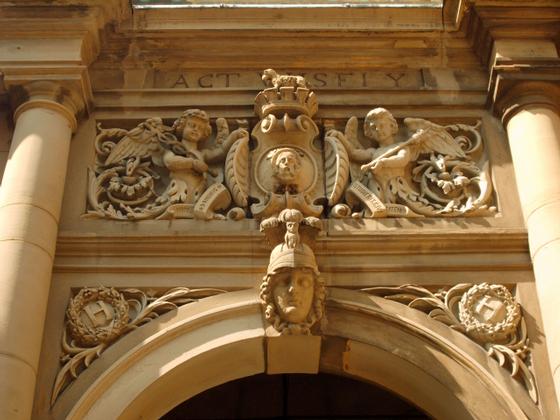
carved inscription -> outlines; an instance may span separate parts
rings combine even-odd
[[[200,220],[254,218],[259,220],[275,216],[289,207],[308,217],[418,217],[492,216],[498,211],[493,204],[491,174],[477,125],[454,124],[440,125],[424,119],[412,117],[399,121],[385,108],[373,108],[365,117],[361,126],[356,115],[347,120],[325,121],[323,131],[313,118],[318,111],[318,96],[311,87],[325,74],[325,84],[343,89],[346,84],[360,88],[371,83],[378,86],[386,82],[396,89],[417,81],[420,72],[362,73],[357,72],[285,74],[267,68],[262,74],[230,73],[181,73],[165,81],[178,88],[210,88],[219,83],[231,89],[233,83],[266,84],[255,98],[254,110],[259,119],[251,128],[247,120],[212,119],[203,109],[188,109],[171,124],[158,117],[149,118],[130,130],[118,128],[101,129],[95,143],[97,163],[89,172],[88,217],[124,220],[195,218]]]
[[[346,89],[404,89],[423,88],[425,84],[421,70],[410,70],[399,72],[372,72],[352,71],[326,72],[322,71],[316,72],[283,72],[283,74],[292,74],[304,77],[311,88]],[[156,71],[154,77],[154,88],[192,89],[209,88],[253,88],[258,89],[264,87],[265,83],[261,80],[261,72],[199,72],[195,71],[173,72]]]

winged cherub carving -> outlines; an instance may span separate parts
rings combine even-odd
[[[420,118],[405,118],[404,122],[411,136],[405,141],[397,143],[398,123],[390,112],[383,108],[375,108],[368,113],[364,121],[364,137],[377,142],[378,148],[360,148],[357,138],[357,120],[354,116],[348,121],[345,134],[332,130],[328,135],[337,138],[347,147],[351,161],[362,164],[358,181],[363,181],[378,202],[389,210],[385,215],[414,216],[456,215],[487,209],[486,203],[490,196],[491,188],[487,178],[471,159],[463,148],[464,144],[449,133],[448,128]],[[460,126],[467,130],[472,127]]]
[[[230,133],[226,120],[219,117],[216,123],[218,129],[215,146],[203,149],[199,146],[211,136],[212,129],[208,115],[204,111],[197,109],[188,109],[174,123],[172,127],[165,126],[160,118],[150,118],[129,131],[118,129],[102,130],[96,141],[97,154],[99,158],[107,157],[97,165],[105,170],[94,179],[95,188],[90,188],[89,202],[94,208],[93,215],[122,219],[133,219],[152,218],[160,215],[170,206],[176,204],[194,205],[208,187],[210,176],[214,182],[219,173],[208,166],[223,161],[230,147],[239,139],[248,138],[248,132],[240,127]],[[169,172],[169,182],[162,194],[156,195],[153,179],[160,179],[159,174],[150,167],[152,163],[156,166],[166,168]],[[150,181],[143,181],[146,192],[136,187],[142,171],[146,172],[144,178]],[[126,191],[129,197],[119,197],[111,193],[111,188],[118,192]],[[109,175],[112,178],[108,187],[104,184]],[[100,197],[105,193],[108,199],[100,202]],[[138,191],[144,193],[142,200],[138,199]]]

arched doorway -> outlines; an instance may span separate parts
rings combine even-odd
[[[368,418],[404,420],[417,420],[430,419],[427,415],[395,394],[374,385],[346,377],[323,373],[313,374],[290,374],[272,375],[260,374],[228,382],[203,392],[182,403],[163,416],[160,420],[207,419],[274,419],[282,418],[293,419],[342,418],[363,419]]]
[[[323,373],[349,377],[387,389],[436,419],[541,419],[542,415],[519,384],[477,345],[464,336],[412,309],[400,304],[350,290],[329,289],[325,314],[320,326],[320,336],[292,336],[268,337],[257,290],[248,290],[223,294],[181,307],[175,313],[169,313],[126,336],[106,351],[61,397],[53,409],[55,418],[82,419],[116,418],[123,419],[148,419],[159,418],[183,402],[210,389],[231,381],[264,373]],[[279,345],[291,355],[285,358],[273,358],[271,350]]]

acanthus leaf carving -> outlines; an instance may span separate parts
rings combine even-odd
[[[97,166],[95,171],[90,170],[88,200],[90,208],[85,217],[102,217],[120,220],[164,219],[181,218],[224,218],[213,211],[229,206],[223,194],[205,194],[212,186],[223,183],[223,174],[219,166],[232,146],[239,140],[248,138],[248,132],[242,127],[230,132],[226,119],[217,119],[217,135],[213,145],[207,143],[212,131],[209,118],[205,112],[198,109],[189,109],[173,123],[173,127],[165,126],[160,118],[151,118],[128,131],[120,129],[101,129],[96,139]],[[205,199],[204,207],[209,211],[196,211],[196,205],[204,195]],[[215,199],[215,203],[207,203],[210,198]]]
[[[538,395],[533,375],[527,364],[530,352],[526,324],[519,305],[505,286],[494,284],[480,283],[482,284],[459,284],[447,290],[441,290],[435,293],[420,286],[406,285],[391,287],[374,287],[362,289],[363,292],[395,301],[425,313],[431,318],[447,325],[451,328],[466,335],[484,348],[489,356],[493,358],[503,367],[509,367],[511,376],[521,380],[532,400],[537,403]]]
[[[487,162],[483,161],[481,169],[471,157],[480,152],[481,139],[477,130],[480,125],[472,126],[461,124],[442,126],[420,118],[405,118],[404,122],[411,134],[407,140],[398,142],[395,137],[399,131],[398,123],[389,111],[383,108],[377,108],[370,111],[364,121],[364,136],[379,143],[377,148],[364,148],[357,142],[357,120],[353,117],[347,122],[345,134],[335,130],[327,131],[327,137],[335,137],[345,145],[353,162],[360,165],[360,174],[353,168],[352,175],[353,182],[347,190],[346,198],[350,207],[361,208],[361,212],[353,213],[353,217],[373,217],[402,216],[407,217],[430,216],[487,216],[495,214],[496,208],[489,205],[492,191]],[[454,137],[451,132],[459,134]]]
[[[91,288],[87,287],[82,289],[70,300],[66,313],[66,327],[63,331],[61,360],[62,366],[56,377],[51,396],[51,406],[55,403],[58,397],[74,379],[96,359],[113,343],[124,335],[165,313],[185,304],[198,301],[199,299],[226,292],[224,290],[208,288],[194,289],[179,287],[171,289],[157,296],[141,290],[131,288],[119,290],[112,288],[103,287]]]
[[[97,167],[89,172],[88,217],[128,220],[191,218],[203,220],[252,217],[259,220],[275,216],[287,208],[297,209],[307,216],[319,217],[328,215],[338,218],[494,216],[496,212],[489,167],[478,130],[481,123],[473,126],[462,124],[440,125],[422,118],[403,118],[408,133],[403,139],[397,120],[385,108],[374,108],[365,117],[361,132],[358,118],[354,115],[347,120],[343,132],[335,129],[335,121],[323,121],[324,137],[316,142],[321,129],[313,118],[318,110],[317,98],[304,77],[280,74],[269,68],[262,75],[267,87],[255,97],[255,112],[260,119],[250,130],[247,120],[237,120],[238,129],[230,131],[227,119],[216,118],[214,138],[210,117],[203,110],[189,108],[169,127],[159,118],[149,118],[131,130],[100,128],[95,144]],[[218,184],[228,190],[228,196]]]

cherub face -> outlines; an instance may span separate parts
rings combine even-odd
[[[201,119],[191,117],[186,120],[182,135],[183,140],[196,143],[202,140],[206,137],[207,128],[208,124]]]
[[[301,323],[305,321],[308,315],[312,305],[314,292],[314,275],[309,269],[301,268],[294,268],[281,271],[274,275],[275,284],[272,290],[273,299],[278,313],[283,319],[291,323]]]
[[[395,123],[389,116],[379,115],[375,117],[368,117],[365,123],[365,134],[370,137],[374,138],[381,145],[385,145],[394,143],[394,137]]]

